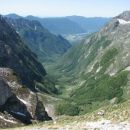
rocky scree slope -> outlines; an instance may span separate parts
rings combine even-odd
[[[59,82],[66,80],[69,84],[66,88],[69,92],[69,99],[71,99],[78,104],[81,108],[81,113],[84,113],[92,111],[104,105],[112,103],[118,103],[127,100],[129,100],[130,96],[129,80],[130,78],[130,35],[130,11],[127,11],[114,18],[103,28],[97,33],[93,34],[89,36],[80,44],[76,45],[69,50],[58,62],[55,66],[49,68],[50,72],[57,71],[56,77],[60,77]]]
[[[15,29],[22,39],[31,50],[37,54],[40,61],[44,62],[49,61],[53,61],[55,56],[59,56],[64,54],[71,46],[70,43],[61,36],[59,35],[57,36],[51,33],[40,24],[40,22],[36,21],[27,20],[23,18],[15,19],[7,18],[7,22]]]

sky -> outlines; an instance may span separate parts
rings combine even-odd
[[[76,15],[90,17],[112,17],[117,15],[126,10],[130,10],[130,0],[0,0],[0,14],[6,15],[4,14],[15,13],[24,16],[31,15],[43,17],[56,17],[65,16]]]

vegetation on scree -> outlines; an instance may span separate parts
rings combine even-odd
[[[94,110],[98,107],[100,106],[101,102],[105,101],[106,100],[110,100],[116,97],[117,98],[118,98],[119,103],[122,99],[123,91],[123,86],[125,86],[126,85],[128,80],[127,78],[128,72],[126,71],[122,71],[116,74],[118,75],[114,76],[110,76],[107,74],[105,74],[105,72],[107,68],[113,60],[118,53],[117,49],[115,48],[113,48],[109,50],[103,55],[101,61],[95,66],[99,66],[99,63],[102,67],[102,69],[97,73],[93,72],[86,75],[86,77],[84,76],[86,80],[86,83],[81,86],[77,89],[73,91],[72,91],[71,95],[71,99],[75,102],[80,106],[81,106],[85,109],[87,109],[87,112]],[[83,109],[82,111],[84,111]]]
[[[111,48],[113,49],[108,50],[103,56],[101,60],[100,65],[103,66],[109,62],[111,59],[112,61],[114,57],[116,57],[114,56],[118,54],[118,52],[116,48]]]
[[[74,101],[81,105],[84,104],[85,104],[97,101],[102,101],[107,99],[109,100],[115,97],[117,97],[121,99],[121,97],[123,93],[122,87],[126,85],[127,81],[127,76],[128,72],[127,72],[123,71],[125,72],[120,72],[116,77],[112,77],[108,75],[105,75],[105,74],[98,79],[95,79],[95,77],[90,77],[87,82],[88,83],[73,92],[71,96]]]
[[[61,115],[65,115],[74,116],[79,114],[80,110],[77,104],[73,103],[72,103],[69,101],[61,101],[63,102],[59,102],[56,106],[56,114]]]
[[[95,37],[92,37],[90,43],[95,43],[93,44],[91,53],[88,55],[88,58],[86,59],[86,62],[87,62],[87,66],[89,63],[92,62],[96,56],[100,47],[103,47],[103,49],[106,48],[112,42],[109,40],[106,39],[106,37],[103,37],[102,38],[96,41]],[[95,41],[96,41],[96,42]],[[90,45],[91,45],[91,44]]]

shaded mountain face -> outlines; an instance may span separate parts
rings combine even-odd
[[[130,74],[130,26],[129,17],[130,11],[122,14],[114,18],[103,28],[102,28],[100,32],[93,34],[89,36],[80,44],[73,46],[61,59],[53,69],[59,71],[59,77],[61,81],[66,80],[71,83],[72,89],[69,96],[74,102],[78,103],[81,107],[83,113],[92,111],[102,106],[103,105],[111,103],[115,99],[119,102],[130,99],[130,90],[129,86]]]
[[[43,83],[45,78],[46,72],[42,65],[38,61],[36,55],[30,51],[30,50],[22,41],[19,36],[13,28],[9,26],[2,16],[0,16],[0,53],[0,67],[5,67],[13,69],[20,79],[23,85],[27,86],[28,87],[33,90],[35,90],[35,85],[34,83],[38,82]]]
[[[48,61],[52,59],[53,61],[53,57],[56,55],[61,55],[65,53],[71,46],[70,43],[61,36],[57,36],[53,34],[52,34],[46,29],[37,21],[30,21],[22,18],[18,19],[9,19],[11,18],[7,19],[8,23],[14,28],[21,37],[23,40],[31,50],[37,54],[39,59],[43,62]]]

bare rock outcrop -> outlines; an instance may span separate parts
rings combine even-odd
[[[0,83],[0,96],[1,94],[0,103],[0,122],[4,121],[6,123],[0,123],[0,126],[1,128],[15,126],[15,124],[19,125],[24,124],[30,124],[34,120],[40,121],[51,120],[51,116],[50,118],[45,110],[43,103],[39,100],[38,95],[27,88],[22,86],[18,80],[16,75],[13,74],[15,74],[12,69],[6,68],[0,68],[1,72]]]

